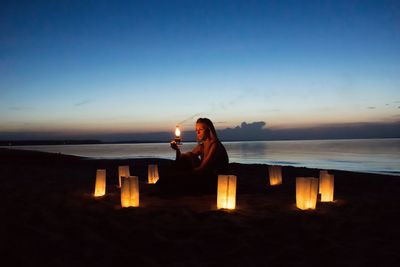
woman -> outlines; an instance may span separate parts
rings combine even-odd
[[[181,153],[179,147],[175,141],[171,141],[171,146],[176,152],[176,158],[175,165],[172,170],[168,171],[165,175],[161,175],[159,182],[159,186],[162,191],[166,193],[166,191],[172,192],[183,191],[192,193],[196,192],[215,191],[217,184],[217,178],[218,174],[223,174],[227,172],[229,160],[226,150],[219,140],[213,123],[207,118],[199,118],[196,123],[196,132],[198,144],[191,152],[185,153]]]

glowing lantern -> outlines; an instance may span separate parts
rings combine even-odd
[[[106,170],[104,169],[98,169],[96,172],[96,176],[95,189],[94,196],[96,197],[103,196],[105,195],[106,187]]]
[[[234,175],[219,175],[218,178],[217,202],[217,208],[220,209],[222,208],[227,209],[235,209],[236,203],[236,187],[237,177]]]
[[[322,177],[329,174],[328,173],[326,170],[322,170],[321,172],[320,170],[319,179],[319,189],[318,193],[321,194],[321,185]]]
[[[269,176],[270,184],[271,186],[278,185],[282,184],[282,171],[281,166],[269,166]]]
[[[148,165],[148,183],[150,184],[154,184],[159,180],[158,165],[155,165],[152,164]]]
[[[139,187],[138,176],[122,176],[121,199],[121,207],[139,207]]]
[[[334,191],[334,175],[327,174],[320,176],[320,188],[321,198],[321,202],[329,202],[333,201]]]
[[[179,126],[180,125],[177,125],[175,131],[175,139],[174,139],[177,144],[181,144],[181,139],[180,135],[181,137],[181,132]]]
[[[130,176],[129,166],[125,165],[126,166],[120,166],[118,167],[119,179],[119,186],[120,188],[122,183],[121,181],[121,177],[125,176],[126,177]]]
[[[317,198],[318,192],[318,180],[317,178],[307,177],[297,177],[296,180],[296,205],[298,208],[303,210],[308,209],[315,209],[316,207]]]

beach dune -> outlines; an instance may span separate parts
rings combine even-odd
[[[230,163],[230,170],[238,179],[236,209],[232,211],[216,210],[216,194],[161,196],[150,192],[147,182],[147,164],[158,164],[160,173],[172,164],[170,160],[152,159],[99,160],[47,153],[0,149],[0,223],[2,263],[6,266],[110,266],[126,264],[130,266],[285,266],[335,266],[339,265],[356,266],[397,266],[400,259],[400,247],[397,243],[400,238],[400,176],[395,176],[328,170],[335,178],[335,202],[317,203],[317,210],[303,211],[296,208],[295,189],[295,177],[306,176],[318,177],[321,170],[283,166],[283,185],[271,187],[268,181],[268,166],[261,164],[246,164]],[[121,208],[118,185],[118,169],[119,165],[130,165],[132,175],[140,176],[140,208]],[[97,198],[93,197],[96,169],[106,169],[107,179],[106,196]]]

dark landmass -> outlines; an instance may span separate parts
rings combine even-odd
[[[127,144],[132,143],[130,144],[141,143],[160,143],[160,141],[154,141],[150,140],[138,141],[132,140],[134,141],[129,141],[107,142],[103,142],[99,140],[13,140],[9,141],[0,141],[0,146],[22,146],[43,145],[71,145],[92,144]],[[164,142],[168,142],[170,141],[166,141]]]
[[[70,145],[105,144],[146,144],[154,143],[152,144],[161,143],[169,143],[172,139],[170,140],[142,140],[144,141],[138,140],[122,141],[110,142],[106,142],[98,140],[24,140],[0,141],[0,146],[8,147],[17,146],[23,146],[46,145]],[[258,140],[240,139],[222,140],[222,142],[235,142],[258,141],[290,141],[313,140],[349,140],[346,138],[334,138],[332,139],[283,139],[277,140],[279,139],[269,140]],[[182,142],[198,142],[194,139],[182,139]],[[359,139],[376,139],[374,138],[354,138],[354,140]],[[391,137],[386,138],[379,138],[382,139],[391,139]]]
[[[89,144],[102,144],[102,142],[98,140],[11,140],[7,141],[0,141],[0,146],[16,146],[37,145],[70,145]]]
[[[169,160],[153,159],[98,160],[56,154],[6,149],[0,149],[0,249],[3,266],[119,266],[123,265],[136,266],[397,266],[400,259],[400,212],[400,177],[330,170],[335,176],[335,203],[318,203],[315,211],[301,211],[295,207],[295,178],[299,176],[319,176],[319,169],[283,167],[283,184],[276,187],[269,186],[267,180],[267,165],[230,163],[230,172],[238,176],[237,208],[233,211],[216,210],[216,194],[159,196],[150,192],[151,185],[146,184],[148,163],[157,163],[162,174],[173,162]],[[120,196],[117,184],[117,170],[119,165],[130,165],[132,175],[138,175],[140,180],[140,208],[120,208]],[[107,169],[107,195],[100,198],[93,197],[95,174],[97,168]]]

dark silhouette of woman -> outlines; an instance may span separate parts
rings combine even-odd
[[[225,148],[219,140],[214,126],[210,119],[206,118],[199,118],[196,123],[196,132],[198,144],[191,152],[183,153],[180,151],[179,147],[175,141],[171,141],[171,146],[176,152],[176,160],[173,168],[164,174],[160,173],[160,180],[157,182],[158,186],[163,193],[200,193],[216,191],[218,174],[226,174],[228,170],[229,159]]]

